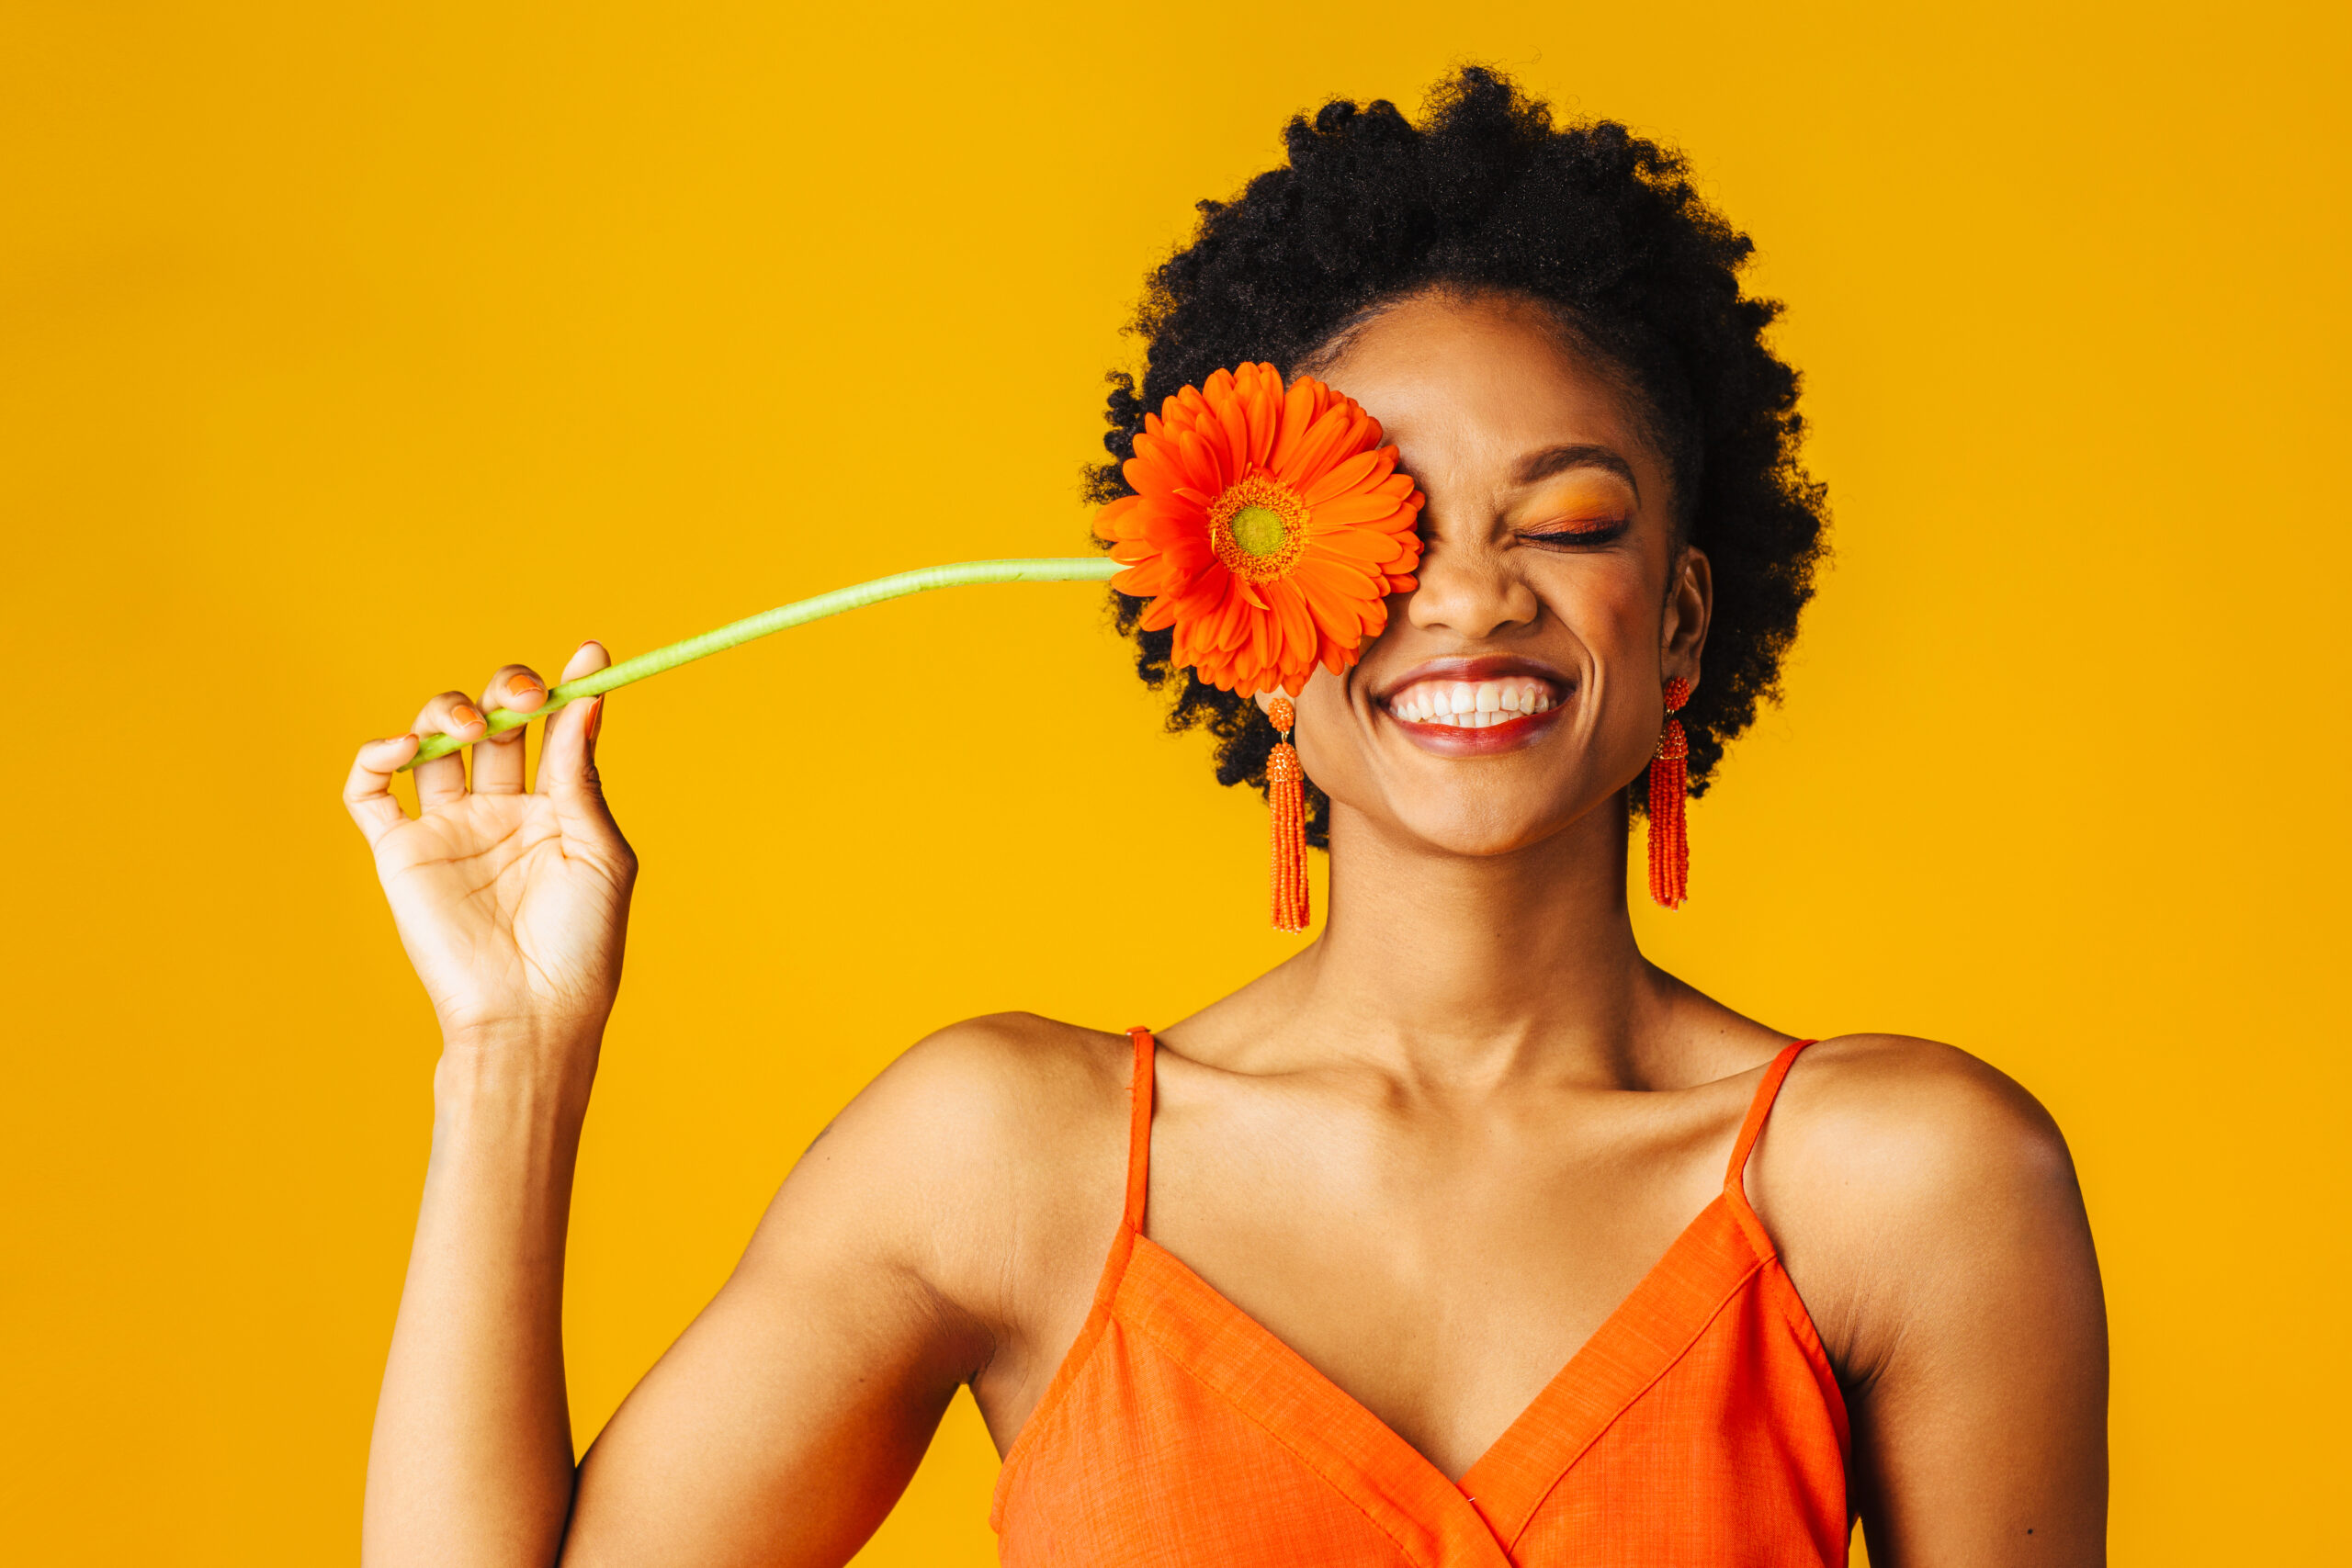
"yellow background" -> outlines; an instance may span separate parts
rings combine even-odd
[[[1282,118],[1334,93],[1413,104],[1450,62],[1492,60],[1559,104],[1676,141],[1761,250],[1755,282],[1792,303],[1779,342],[1804,371],[1838,552],[1772,712],[1694,814],[1694,905],[1639,921],[1654,953],[1719,997],[1794,1032],[1898,1029],[1962,1043],[2025,1081],[2067,1129],[2086,1185],[2112,1303],[2116,1560],[2131,1564],[2313,1563],[2342,1545],[2346,1064],[2342,1020],[2346,163],[2340,7],[1142,4],[1029,11],[959,6],[178,6],[14,0],[0,15],[0,662],[6,672],[0,1262],[6,1291],[0,1540],[23,1562],[321,1563],[353,1555],[367,1432],[426,1150],[434,1032],[335,793],[356,739],[402,728],[424,694],[596,635],[627,654],[783,600],[926,562],[1082,549],[1076,481],[1141,274],[1187,231],[1191,208],[1272,162]],[[1085,586],[971,590],[890,605],[739,651],[616,699],[604,748],[617,808],[647,866],[579,1191],[568,1314],[582,1440],[721,1280],[773,1188],[821,1123],[897,1049],[955,1017],[1022,1007],[1106,1027],[1178,1017],[1291,950],[1263,928],[1261,808],[1213,787],[1199,739],[1168,739]],[[993,1457],[966,1401],[865,1563],[981,1563]]]

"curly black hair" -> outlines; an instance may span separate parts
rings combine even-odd
[[[1195,237],[1153,273],[1133,329],[1148,344],[1143,378],[1113,373],[1104,444],[1114,460],[1089,471],[1088,495],[1099,503],[1130,493],[1120,471],[1147,415],[1180,389],[1250,360],[1299,370],[1371,311],[1427,288],[1507,292],[1545,304],[1570,335],[1629,384],[1673,474],[1679,530],[1711,558],[1715,594],[1703,682],[1684,712],[1691,794],[1702,793],[1728,742],[1752,723],[1760,701],[1778,696],[1779,670],[1825,550],[1826,493],[1799,466],[1798,377],[1763,342],[1780,303],[1742,294],[1738,274],[1754,246],[1696,194],[1682,157],[1607,119],[1555,129],[1550,110],[1498,72],[1469,66],[1439,84],[1418,127],[1388,102],[1334,101],[1286,125],[1287,164],[1254,177],[1236,201],[1203,201]],[[1205,727],[1215,738],[1217,780],[1262,788],[1274,733],[1255,704],[1171,667],[1173,629],[1138,630],[1145,599],[1114,594],[1116,625],[1138,642],[1137,672],[1156,689],[1181,679],[1168,723],[1172,732]],[[1308,786],[1309,841],[1329,847],[1329,798]]]

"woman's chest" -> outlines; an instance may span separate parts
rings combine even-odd
[[[1156,1133],[1145,1235],[1251,1323],[1285,1346],[1452,1476],[1464,1472],[1638,1289],[1720,1190],[1720,1173],[1689,1138],[1645,1136],[1638,1127],[1464,1136],[1458,1129],[1399,1129],[1391,1119],[1338,1117],[1251,1134],[1246,1122],[1196,1130],[1174,1114]]]
[[[1196,1145],[1180,1111],[1156,1127],[1150,1171],[1135,1188],[1087,1319],[1000,1476],[995,1516],[1008,1562],[1388,1562],[1476,1568],[1589,1562],[1842,1562],[1848,1438],[1836,1382],[1753,1214],[1702,1162],[1638,1156],[1679,1149],[1677,1139],[1510,1139],[1465,1152],[1327,1136],[1307,1119],[1262,1142],[1231,1121]]]

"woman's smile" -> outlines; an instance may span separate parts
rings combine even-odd
[[[1576,689],[1576,682],[1551,668],[1518,656],[1432,659],[1416,666],[1374,698],[1374,704],[1415,746],[1433,754],[1453,757],[1489,755],[1530,746],[1553,728]]]

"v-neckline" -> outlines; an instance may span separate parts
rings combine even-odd
[[[1230,1401],[1364,1507],[1418,1562],[1467,1561],[1446,1553],[1507,1551],[1550,1492],[1617,1416],[1671,1368],[1723,1307],[1773,1255],[1743,1196],[1727,1186],[1679,1232],[1660,1258],[1517,1416],[1457,1481],[1289,1345],[1157,1242],[1137,1231],[1110,1312]]]
[[[990,1516],[999,1524],[1008,1490],[1043,1424],[1114,1323],[1160,1354],[1306,1464],[1396,1541],[1414,1568],[1511,1568],[1510,1551],[1546,1498],[1621,1415],[1667,1375],[1740,1293],[1776,1265],[1776,1248],[1744,1195],[1744,1167],[1790,1066],[1810,1041],[1792,1041],[1767,1067],[1739,1129],[1723,1187],[1521,1414],[1457,1481],[1182,1261],[1145,1235],[1157,1047],[1148,1028],[1129,1030],[1135,1051],[1125,1209],[1086,1323],[1004,1459]],[[1793,1303],[1798,1325],[1809,1331],[1801,1303]]]

